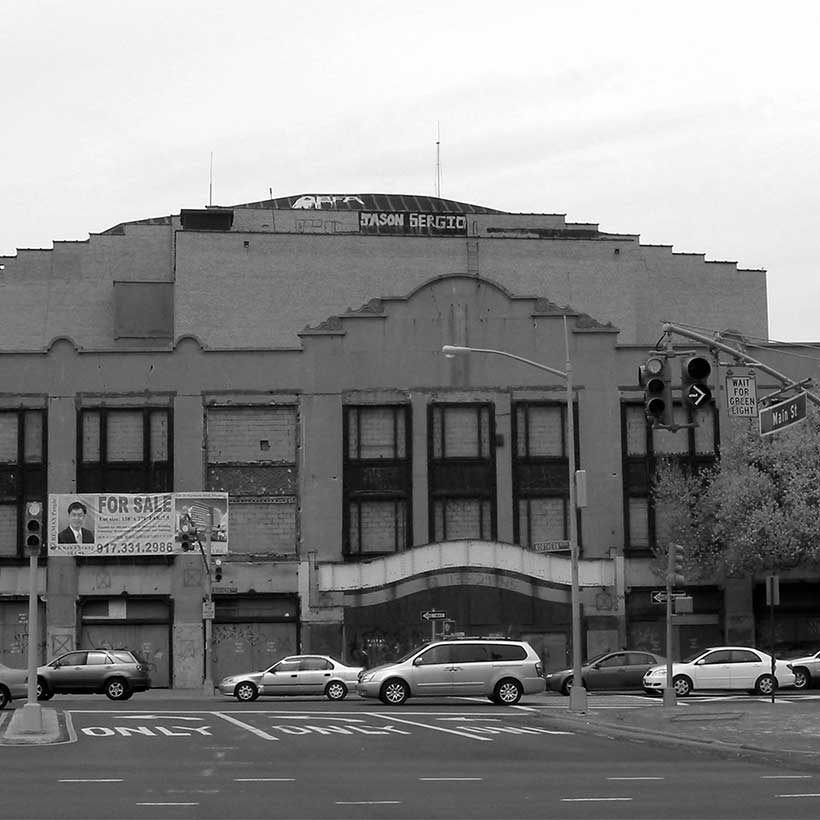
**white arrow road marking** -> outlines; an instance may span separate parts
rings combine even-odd
[[[494,722],[499,722],[501,718],[495,718],[489,717],[485,718],[475,717],[476,718],[468,717],[442,717],[437,720],[446,721],[451,721],[468,722],[472,721],[477,722],[483,722],[481,723],[496,721]]]

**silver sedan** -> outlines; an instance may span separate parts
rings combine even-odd
[[[27,670],[23,669],[11,668],[4,665],[0,664],[0,709],[4,708],[12,699],[19,699],[27,697]]]
[[[223,695],[236,697],[239,701],[254,701],[260,696],[325,696],[331,700],[342,700],[355,685],[363,667],[348,666],[329,656],[323,655],[294,655],[285,657],[265,670],[231,675],[223,679],[219,685],[219,690]]]

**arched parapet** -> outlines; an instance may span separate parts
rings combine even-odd
[[[406,584],[410,579],[455,570],[481,570],[504,573],[533,580],[549,586],[568,588],[571,584],[571,562],[569,557],[552,553],[538,553],[512,544],[493,542],[465,540],[437,543],[414,548],[397,554],[358,563],[324,563],[317,566],[319,592],[353,593]],[[615,581],[615,568],[611,559],[579,560],[579,583],[581,587],[611,587]]]

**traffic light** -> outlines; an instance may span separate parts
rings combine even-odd
[[[222,581],[222,560],[218,558],[214,560],[214,581],[218,583]]]
[[[654,353],[648,357],[645,363],[639,367],[639,381],[644,389],[644,403],[646,417],[651,420],[654,426],[663,427],[672,427],[674,422],[672,389],[668,358],[663,353]]]
[[[685,548],[679,544],[671,543],[669,547],[668,569],[670,584],[673,586],[685,584],[684,570],[685,554]]]
[[[180,535],[181,549],[184,551],[191,551],[196,549],[196,530],[192,528],[188,525],[184,524]]]
[[[684,357],[681,362],[682,395],[690,406],[697,408],[705,406],[712,398],[711,390],[708,386],[708,382],[712,369],[711,361],[706,357],[699,354],[694,356]]]
[[[28,557],[40,556],[43,543],[43,506],[41,502],[37,501],[28,501],[25,505],[25,525],[24,529],[25,547],[25,552]]]

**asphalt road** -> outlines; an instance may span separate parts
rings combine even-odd
[[[170,703],[144,697],[122,705],[99,698],[63,699],[52,703],[66,713],[71,738],[60,746],[0,747],[3,776],[1,818],[418,818],[744,818],[817,818],[820,814],[820,776],[758,763],[721,759],[686,747],[670,748],[635,741],[571,732],[552,723],[547,706],[498,707],[486,701],[411,702],[398,709],[356,700],[332,703],[319,699],[263,701],[247,704],[221,700]]]

